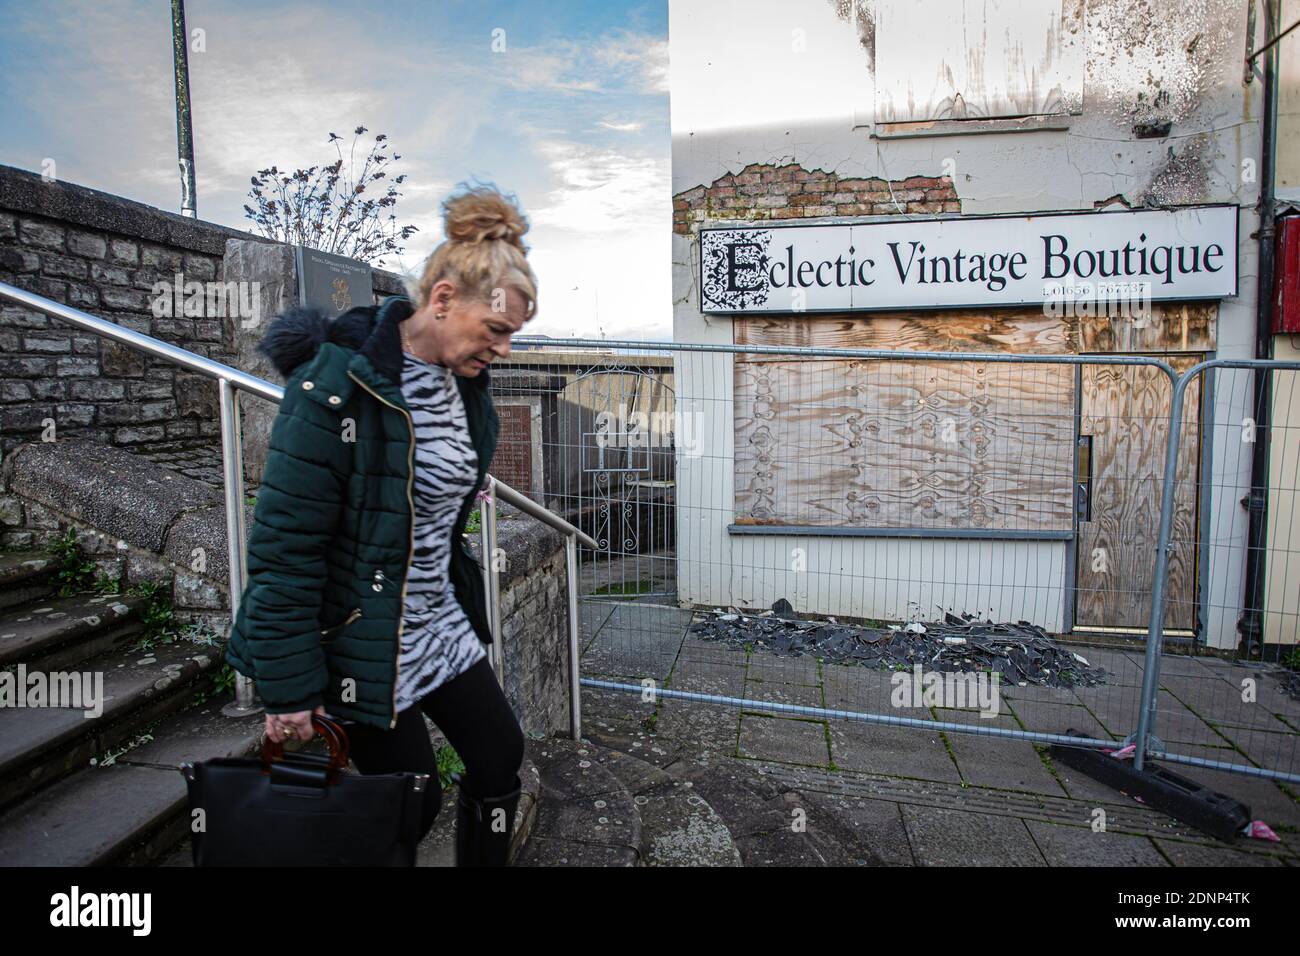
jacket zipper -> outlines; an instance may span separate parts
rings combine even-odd
[[[358,608],[353,610],[347,618],[343,622],[321,630],[322,637],[328,633],[338,631],[347,626],[357,619],[362,615],[362,609]]]
[[[408,451],[408,513],[410,532],[410,540],[407,559],[404,566],[399,613],[399,624],[397,634],[392,695],[392,714],[389,730],[396,726],[397,718],[396,696],[400,672],[401,638],[404,627],[405,601],[410,564],[413,559],[414,541],[414,514],[413,493],[415,438],[413,420],[409,412],[385,399],[349,371],[348,376],[366,391],[382,403],[400,412],[408,422],[410,441]]]

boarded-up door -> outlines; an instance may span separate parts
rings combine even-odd
[[[1165,373],[1152,366],[1094,366],[1082,367],[1080,437],[1091,437],[1090,518],[1079,522],[1075,623],[1077,628],[1099,627],[1146,628],[1149,617],[1172,387]],[[1191,630],[1195,621],[1196,571],[1196,530],[1198,497],[1200,386],[1198,379],[1187,389],[1179,453],[1165,628]],[[1180,373],[1202,359],[1189,356],[1165,359]]]

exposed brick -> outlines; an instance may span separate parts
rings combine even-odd
[[[894,215],[901,214],[903,210],[899,209],[893,202],[885,202],[883,203],[874,203],[872,206],[872,215]]]
[[[815,206],[804,206],[804,216],[812,217],[831,216],[835,214],[835,207],[831,205],[819,205]]]
[[[22,243],[44,249],[63,250],[65,242],[65,231],[63,227],[51,224],[30,220],[23,220],[19,227],[19,238]]]
[[[67,234],[67,248],[70,253],[92,259],[104,259],[107,249],[107,242],[101,237],[91,233],[72,231]]]
[[[705,191],[704,186],[698,186],[679,195],[679,198],[689,203],[691,203],[704,197]]]
[[[908,213],[929,214],[933,214],[943,212],[943,204],[935,202],[910,202],[906,205]]]
[[[943,204],[943,212],[961,213],[961,205],[960,201],[945,201]]]
[[[742,186],[757,185],[762,183],[762,179],[761,174],[753,173],[743,173],[736,176],[734,181],[737,186]]]

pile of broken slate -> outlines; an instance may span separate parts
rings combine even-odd
[[[941,621],[913,622],[879,628],[837,622],[835,618],[806,621],[795,616],[788,601],[783,598],[758,616],[715,611],[688,629],[702,640],[717,641],[732,647],[753,646],[782,657],[817,656],[830,663],[894,670],[911,669],[915,664],[940,672],[986,671],[999,673],[1001,683],[1055,687],[1092,686],[1105,683],[1106,671],[1057,643],[1042,628],[1026,622],[1000,623],[947,613]]]

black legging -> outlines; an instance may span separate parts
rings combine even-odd
[[[442,800],[435,753],[421,710],[438,726],[465,765],[461,786],[468,795],[482,799],[508,793],[519,785],[517,774],[523,758],[524,740],[522,731],[485,657],[460,675],[425,695],[418,703],[398,712],[396,725],[391,730],[353,722],[346,725],[352,760],[363,775],[406,771],[429,773],[421,837],[427,833],[440,809]]]

